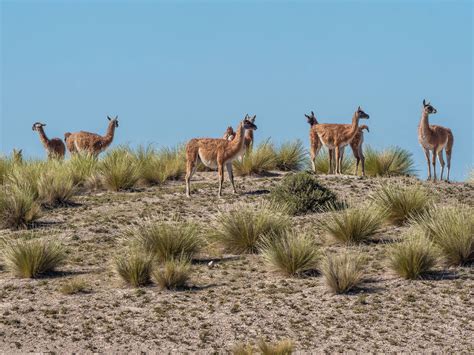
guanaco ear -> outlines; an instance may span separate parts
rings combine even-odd
[[[309,119],[311,118],[309,115],[305,114],[304,115],[305,117]]]
[[[254,115],[251,120],[251,121],[253,124],[256,118],[256,115]]]
[[[47,125],[45,124],[41,124],[42,127],[43,125],[43,127]]]
[[[314,117],[315,117],[314,113],[315,112],[311,111],[311,116]]]
[[[423,99],[423,106],[426,106],[426,101],[427,100]]]
[[[107,114],[107,118],[110,122],[112,120]]]
[[[118,115],[116,115],[115,117],[116,121],[118,119]]]
[[[361,111],[361,107],[359,105],[357,111]]]

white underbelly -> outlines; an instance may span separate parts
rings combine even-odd
[[[203,157],[199,152],[198,154],[200,159],[203,164],[207,167],[213,169],[217,169],[217,162],[215,160],[211,160],[203,158]]]

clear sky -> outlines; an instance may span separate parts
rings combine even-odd
[[[107,125],[106,115],[119,115],[119,126],[114,143],[173,145],[198,136],[220,137],[228,125],[236,125],[246,113],[257,114],[257,139],[271,138],[277,142],[299,138],[308,144],[308,127],[304,113],[314,110],[320,122],[349,123],[353,112],[359,104],[370,116],[367,143],[378,148],[397,145],[412,151],[421,177],[427,176],[424,155],[417,141],[417,130],[423,98],[429,99],[439,114],[431,116],[431,123],[451,127],[455,137],[451,177],[462,181],[473,164],[473,37],[473,6],[471,1],[397,1],[267,2],[234,1],[195,2],[121,1],[1,1],[1,112],[0,151],[7,154],[15,147],[32,156],[45,157],[36,133],[30,129],[35,120],[45,122],[49,137],[62,137],[64,132],[83,130],[104,133]]]

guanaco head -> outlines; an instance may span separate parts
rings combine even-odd
[[[22,149],[16,150],[18,149],[13,149],[12,154],[12,159],[14,163],[16,163],[21,164],[23,161]]]
[[[428,101],[427,103],[425,99],[423,101],[423,112],[429,115],[430,114],[436,114],[437,112],[437,111]]]
[[[228,126],[224,135],[224,139],[229,140],[229,141],[233,140],[236,134],[232,127],[233,126]]]
[[[112,117],[107,116],[107,118],[111,123],[115,125],[115,127],[119,127],[118,120],[118,116],[115,116],[115,118],[110,118]]]
[[[39,122],[37,122],[33,124],[32,129],[34,131],[36,131],[45,126],[47,125]]]
[[[307,122],[312,126],[316,124],[318,124],[318,122],[315,115],[313,111],[312,110],[310,115],[305,114],[306,119],[307,117]]]
[[[359,125],[359,130],[362,132],[364,129],[368,131],[366,132],[370,132],[369,129],[370,128],[366,125],[361,125],[360,127]]]
[[[359,119],[369,119],[369,115],[362,110],[360,106],[359,106],[355,114],[356,114]]]
[[[256,117],[256,115],[255,115],[252,117],[250,117],[247,113],[243,121],[244,129],[249,130],[257,130],[257,126],[254,124]]]

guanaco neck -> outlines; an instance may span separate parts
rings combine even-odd
[[[419,131],[422,133],[429,132],[430,129],[429,124],[429,117],[428,113],[424,110],[423,110],[419,126]]]
[[[352,137],[357,134],[357,133],[359,130],[359,125],[358,127],[359,121],[359,115],[356,113],[355,112],[352,119],[352,123],[350,133],[349,131],[350,137]]]
[[[236,131],[236,134],[233,140],[229,142],[229,153],[233,156],[241,151],[244,145],[246,133],[253,130],[245,130],[244,125],[241,121]]]
[[[115,125],[115,121],[111,121],[108,126],[106,134],[103,138],[103,145],[106,146],[110,145],[112,143],[116,126]]]
[[[254,136],[253,134],[253,130],[245,130],[245,136],[244,134],[245,140],[249,141],[253,141]]]
[[[41,141],[44,146],[44,147],[48,148],[50,142],[44,131],[43,127],[41,125],[37,130],[39,134],[40,138]]]

